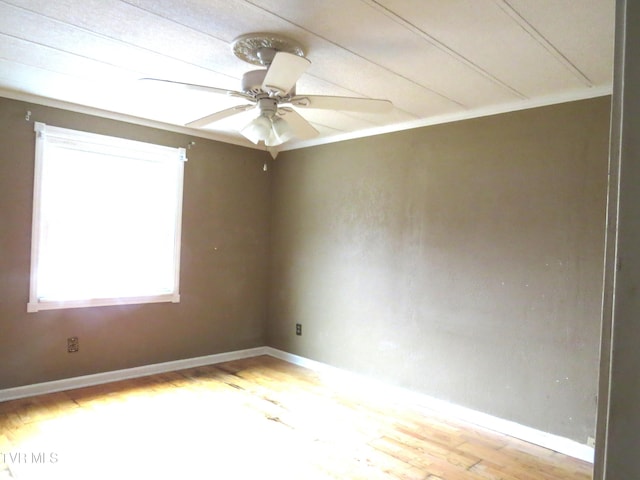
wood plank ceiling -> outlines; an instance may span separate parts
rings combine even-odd
[[[270,32],[291,37],[302,45],[311,65],[297,83],[297,93],[382,98],[392,101],[395,109],[382,115],[306,109],[300,112],[321,134],[314,140],[288,142],[283,149],[293,148],[509,110],[607,94],[612,91],[614,0],[245,0],[0,0],[0,95],[156,124],[183,131],[185,123],[242,102],[232,97],[140,82],[140,77],[154,77],[239,90],[242,73],[255,68],[234,56],[229,45],[237,36],[252,32]],[[198,135],[253,147],[238,133],[239,121],[236,115],[198,131]]]

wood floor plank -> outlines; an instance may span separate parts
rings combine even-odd
[[[320,374],[269,356],[261,356],[51,394],[0,403],[0,451],[15,453],[0,463],[0,479],[172,479],[176,478],[195,479],[253,480],[258,478],[290,480],[590,480],[592,465],[518,440],[444,417],[379,390],[325,373]]]

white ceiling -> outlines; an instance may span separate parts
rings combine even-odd
[[[304,109],[299,112],[321,132],[317,139],[282,145],[287,149],[493,113],[607,94],[612,90],[614,0],[139,0],[0,0],[0,95],[131,120],[186,131],[185,123],[243,102],[221,95],[173,88],[161,83],[139,82],[140,77],[153,77],[239,90],[242,73],[257,68],[234,57],[229,44],[238,36],[253,32],[269,32],[291,37],[300,43],[312,65],[297,83],[297,93],[391,99],[395,108],[388,114],[362,114]],[[198,131],[198,135],[249,146],[254,146],[237,133],[237,115]]]

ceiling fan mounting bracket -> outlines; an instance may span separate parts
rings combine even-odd
[[[277,34],[259,32],[246,34],[236,38],[232,43],[232,50],[235,56],[248,63],[259,66],[268,66],[271,62],[277,52],[285,52],[304,57],[304,52],[301,46],[293,40]]]

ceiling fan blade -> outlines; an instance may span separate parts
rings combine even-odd
[[[228,117],[236,114],[241,113],[249,109],[254,108],[254,104],[249,104],[245,105],[240,105],[229,108],[206,116],[196,120],[190,122],[185,125],[189,127],[199,128]]]
[[[311,62],[306,58],[290,53],[280,51],[275,54],[275,56],[268,69],[262,85],[264,90],[275,90],[281,94],[285,94],[293,88],[300,77],[306,70],[309,66]]]
[[[163,79],[153,78],[147,78],[141,78],[138,80],[144,81],[161,82],[188,89],[231,96],[244,98],[247,99],[252,100],[252,97],[242,92],[203,85],[193,84]]]
[[[306,119],[292,109],[283,109],[278,112],[281,118],[286,121],[291,131],[296,138],[304,140],[316,137],[319,133]]]
[[[308,108],[350,111],[364,113],[385,113],[392,110],[393,104],[387,100],[365,98],[351,97],[329,96],[305,95],[301,95],[291,98],[290,102],[293,106],[301,108]]]

